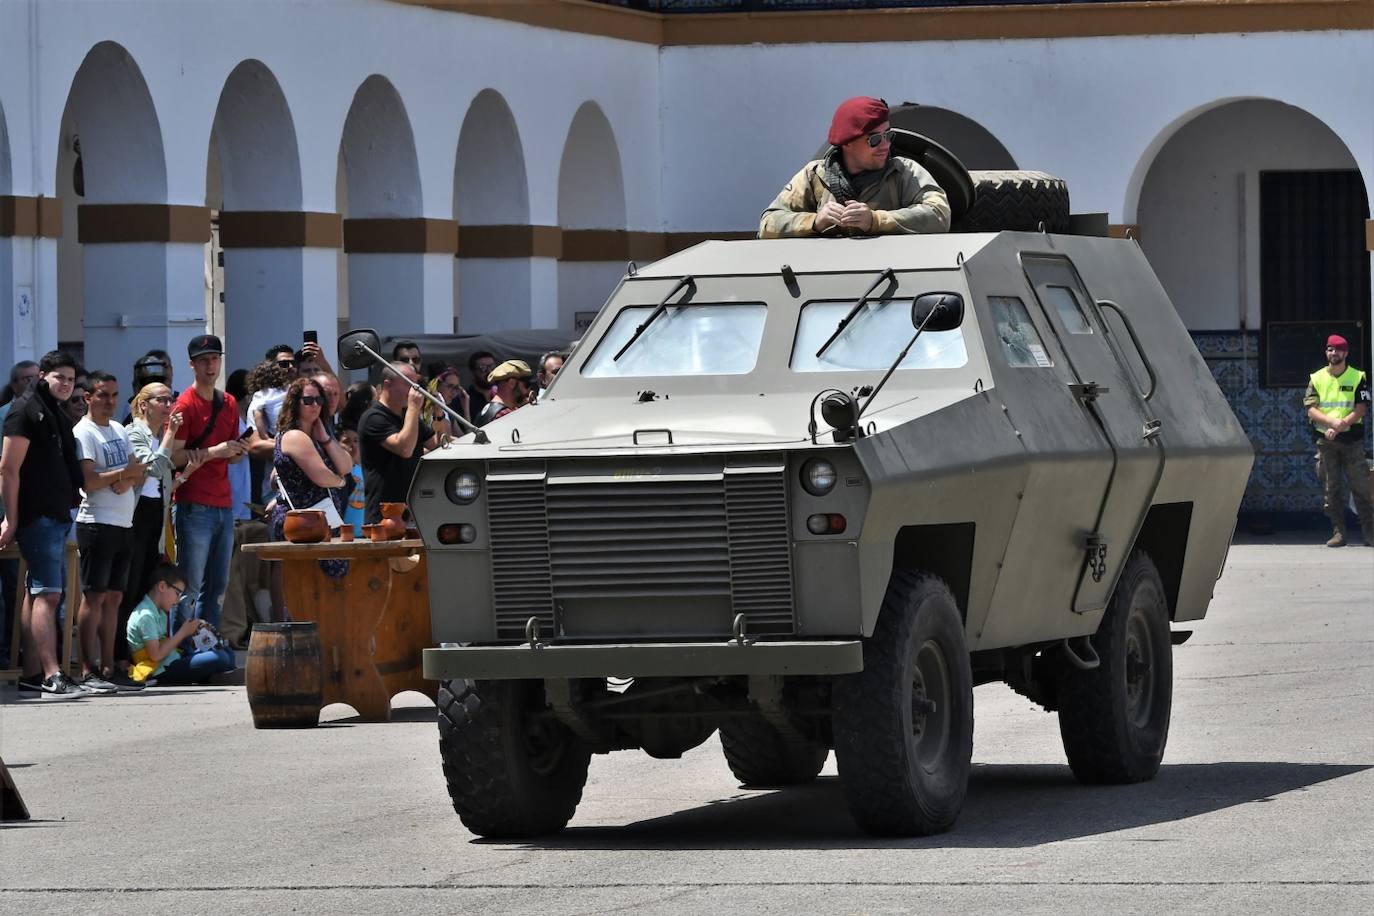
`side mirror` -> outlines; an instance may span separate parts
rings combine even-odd
[[[347,332],[338,339],[337,353],[341,364],[345,369],[354,370],[370,368],[376,359],[373,355],[380,348],[380,341],[376,331],[369,329],[355,329]]]
[[[912,302],[911,319],[914,328],[923,328],[927,331],[949,331],[958,328],[962,323],[964,315],[964,303],[960,294],[949,292],[936,292],[921,295]]]

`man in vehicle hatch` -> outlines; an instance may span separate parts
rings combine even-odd
[[[891,133],[887,102],[877,98],[856,97],[843,102],[835,112],[827,139],[833,148],[823,158],[809,162],[788,183],[761,216],[758,238],[766,238],[931,233],[948,232],[951,212],[947,196],[931,175],[915,161],[891,154]]]
[[[1324,510],[1333,527],[1332,537],[1325,543],[1329,547],[1345,546],[1345,507],[1349,496],[1353,496],[1366,546],[1374,546],[1374,507],[1370,500],[1369,469],[1364,450],[1364,419],[1370,407],[1371,391],[1367,375],[1347,364],[1349,344],[1341,335],[1330,335],[1326,348],[1327,365],[1311,374],[1303,402],[1313,426],[1317,452],[1318,476],[1323,486]]]

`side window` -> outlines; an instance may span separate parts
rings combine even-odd
[[[1043,286],[1042,295],[1056,309],[1065,328],[1070,334],[1089,334],[1093,332],[1076,294],[1069,287],[1054,285]]]
[[[1053,364],[1042,344],[1042,340],[1030,317],[1024,302],[1018,297],[992,297],[987,299],[1002,349],[1010,367],[1049,367]]]

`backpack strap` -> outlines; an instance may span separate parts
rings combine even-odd
[[[225,403],[224,397],[218,389],[213,392],[211,413],[207,425],[195,439],[184,446],[187,451],[200,448],[213,431],[216,422],[222,410]]]

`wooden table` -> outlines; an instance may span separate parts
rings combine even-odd
[[[436,700],[438,683],[424,679],[421,672],[421,650],[432,645],[426,557],[421,540],[335,542],[317,544],[275,542],[243,545],[242,549],[266,560],[282,560],[286,605],[293,620],[317,622],[322,656],[324,704],[343,703],[352,706],[365,721],[389,721],[391,696],[412,689]],[[317,562],[322,559],[349,559],[349,573],[340,579],[326,575]]]

